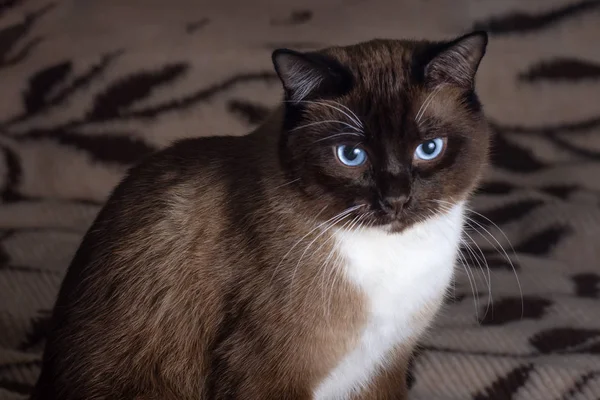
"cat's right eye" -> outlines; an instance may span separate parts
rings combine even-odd
[[[358,146],[340,145],[335,148],[337,157],[341,163],[347,166],[354,167],[360,166],[365,163],[367,159],[367,155],[365,150]]]
[[[416,149],[414,155],[415,159],[425,161],[430,161],[439,157],[442,153],[444,149],[446,141],[444,138],[434,138],[426,141],[420,144]]]

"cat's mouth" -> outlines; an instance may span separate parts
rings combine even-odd
[[[360,201],[350,208],[355,208],[348,216],[347,221],[347,225],[355,228],[365,227],[382,229],[387,232],[392,233],[399,233],[416,224],[425,220],[427,215],[435,213],[435,210],[413,201],[407,202],[404,207],[393,209],[382,207],[381,202],[368,202]]]
[[[371,203],[359,211],[364,215],[358,218],[361,222],[361,225],[382,229],[390,233],[400,233],[407,229],[425,221],[431,217],[437,215],[440,211],[440,207],[427,202],[411,201],[406,203],[404,207],[394,210],[386,209],[378,203]]]
[[[370,225],[381,228],[391,233],[400,233],[417,222],[417,219],[414,213],[407,209],[396,212],[385,211],[379,208],[375,208],[370,212],[372,221]]]

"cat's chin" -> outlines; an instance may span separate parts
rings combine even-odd
[[[371,225],[375,228],[390,234],[397,234],[402,233],[408,229],[420,223],[423,219],[416,218],[409,214],[406,214],[399,218],[387,217],[380,217],[376,224]]]
[[[401,233],[411,226],[411,224],[409,224],[403,221],[399,220],[394,220],[390,222],[381,226],[381,230],[382,229],[387,233],[393,234],[397,234]]]
[[[374,223],[370,225],[372,229],[382,231],[386,233],[392,234],[396,234],[401,233],[415,224],[408,219],[403,218],[399,219],[387,217],[379,217]]]

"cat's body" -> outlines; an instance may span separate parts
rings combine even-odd
[[[119,185],[87,234],[70,267],[58,298],[40,377],[32,400],[159,399],[163,400],[254,399],[326,400],[333,399],[405,399],[407,363],[415,344],[439,308],[451,280],[461,233],[464,203],[479,178],[487,153],[488,132],[472,90],[472,77],[485,48],[485,36],[477,35],[449,44],[376,41],[350,48],[334,49],[306,60],[298,53],[276,53],[274,60],[285,87],[287,103],[256,131],[244,137],[190,139],[182,141],[144,161]],[[455,51],[458,45],[473,71],[457,70],[456,83],[443,70],[448,49]],[[362,154],[357,139],[368,149],[369,160],[350,167]],[[437,160],[425,162],[439,144],[445,148]],[[447,126],[443,141],[432,141],[441,126]],[[427,139],[431,148],[415,152],[417,145]],[[393,74],[393,56],[397,56],[398,75]],[[355,144],[347,152],[348,138]]]

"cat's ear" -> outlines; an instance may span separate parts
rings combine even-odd
[[[316,53],[303,53],[287,49],[278,49],[273,52],[272,58],[275,69],[283,85],[286,95],[286,99],[294,102],[298,102],[308,98],[316,92],[331,91],[342,81],[344,73],[341,67],[336,62]]]
[[[440,84],[453,84],[468,90],[472,90],[474,86],[475,76],[480,63],[485,53],[488,41],[487,33],[482,31],[476,31],[458,38],[446,44],[428,63],[425,68],[425,78],[427,83],[436,86]]]

